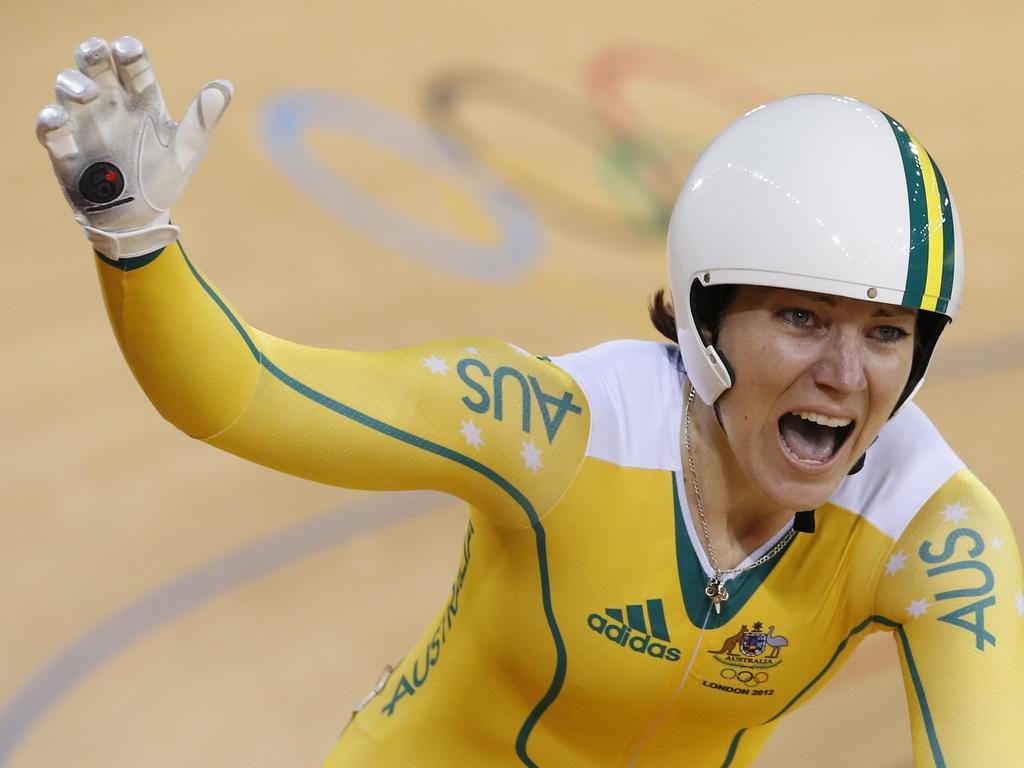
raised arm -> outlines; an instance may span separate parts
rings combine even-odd
[[[436,488],[464,498],[500,525],[527,527],[556,502],[581,463],[588,434],[588,414],[581,390],[561,369],[503,342],[463,339],[392,352],[368,353],[319,349],[283,341],[249,326],[183,253],[167,213],[195,168],[233,91],[224,80],[205,86],[179,125],[169,121],[145,52],[137,40],[122,38],[112,48],[94,37],[78,50],[79,69],[62,72],[56,85],[59,103],[42,110],[37,129],[68,199],[95,248],[100,280],[112,326],[130,368],[160,413],[187,434],[251,460],[321,482],[368,489]]]
[[[1012,767],[1024,765],[1024,588],[1020,555],[1013,532],[1000,505],[968,469],[956,474],[928,501],[894,547],[880,581],[877,597],[877,612],[892,625],[898,646],[911,719],[915,765]]]

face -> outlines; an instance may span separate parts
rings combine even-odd
[[[902,307],[786,289],[741,285],[721,322],[717,346],[735,371],[735,382],[719,401],[720,415],[736,464],[752,485],[777,506],[792,511],[817,508],[832,494],[857,459],[866,451],[890,416],[908,380],[913,356],[914,311]]]

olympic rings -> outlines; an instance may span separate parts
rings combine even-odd
[[[447,71],[427,84],[424,104],[427,120],[437,130],[473,152],[484,163],[501,166],[506,177],[519,188],[527,190],[555,225],[569,229],[572,233],[605,241],[609,239],[635,239],[638,234],[645,234],[647,221],[659,219],[659,200],[633,175],[618,174],[630,189],[623,190],[628,205],[598,206],[584,201],[577,195],[562,191],[559,174],[531,172],[521,164],[499,159],[508,156],[496,150],[500,142],[484,138],[485,132],[472,126],[465,113],[467,104],[479,103],[500,107],[528,117],[565,135],[573,141],[589,147],[599,156],[599,169],[607,171],[603,158],[633,153],[635,139],[612,134],[578,99],[553,87],[519,74],[483,69]],[[617,165],[613,162],[610,170],[617,171]],[[641,211],[629,211],[638,205]]]
[[[489,70],[452,70],[428,84],[425,105],[428,120],[442,132],[474,151],[484,163],[495,156],[494,141],[485,141],[480,130],[471,129],[462,105],[472,101],[507,107],[559,130],[598,152],[601,175],[607,188],[618,196],[620,214],[609,218],[607,211],[560,192],[555,183],[518,169],[511,181],[519,188],[525,187],[557,224],[567,226],[577,233],[607,239],[640,234],[663,237],[679,189],[695,155],[694,147],[682,148],[678,139],[665,139],[640,125],[635,112],[623,98],[626,83],[643,78],[667,82],[696,95],[700,100],[725,107],[731,117],[769,99],[768,94],[754,84],[682,52],[650,47],[619,47],[600,53],[589,65],[584,85],[590,107],[553,88],[517,75]]]
[[[742,669],[738,671],[730,667],[720,670],[720,675],[723,679],[730,680],[735,680],[749,687],[754,687],[768,681],[769,675],[762,671],[754,672],[747,669]]]
[[[542,230],[526,202],[515,191],[465,156],[465,152],[428,128],[380,108],[346,96],[308,91],[282,93],[267,104],[262,117],[263,136],[270,155],[283,172],[320,206],[366,236],[399,253],[448,272],[496,282],[509,278],[526,266],[542,248]],[[433,228],[402,215],[332,172],[303,144],[303,132],[311,128],[322,128],[350,135],[381,146],[413,164],[474,191],[476,201],[496,225],[501,238],[497,244],[476,243]]]
[[[522,270],[542,248],[542,230],[525,199],[500,178],[504,175],[533,199],[555,225],[598,241],[662,238],[680,185],[694,152],[642,124],[623,96],[628,82],[643,78],[676,84],[706,102],[726,107],[731,114],[768,99],[759,87],[681,52],[648,47],[620,47],[601,52],[589,65],[584,86],[590,105],[555,88],[517,74],[479,69],[452,70],[435,78],[425,85],[424,107],[430,128],[350,97],[317,92],[287,92],[271,100],[263,112],[262,130],[270,155],[289,178],[324,209],[390,249],[439,269],[485,280],[504,280]],[[473,192],[475,200],[500,231],[498,244],[481,244],[412,220],[333,173],[303,143],[303,132],[311,128],[323,128],[358,137]],[[554,129],[597,154],[597,184],[613,194],[613,205],[591,203],[558,183],[566,174],[544,168],[540,173],[525,171],[522,163],[512,165],[495,150],[496,141],[486,142],[480,129],[471,127],[465,107],[472,103],[499,107]]]

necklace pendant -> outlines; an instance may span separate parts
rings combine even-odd
[[[706,587],[705,592],[706,595],[712,602],[717,615],[721,613],[721,604],[729,599],[729,595],[724,582],[717,576],[710,579]]]
[[[717,578],[712,578],[708,583],[705,590],[705,595],[710,599],[714,601],[717,595],[719,583]]]

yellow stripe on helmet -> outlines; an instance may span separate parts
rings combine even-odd
[[[938,301],[942,284],[944,251],[942,201],[933,163],[925,147],[910,133],[911,144],[919,159],[928,217],[928,251],[927,274],[921,308],[927,310],[935,311]]]

